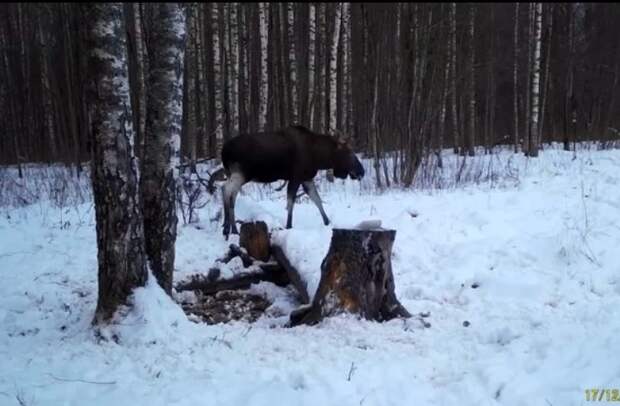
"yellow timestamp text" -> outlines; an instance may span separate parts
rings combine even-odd
[[[611,402],[620,402],[620,389],[612,389],[602,388],[598,389],[593,388],[585,390],[585,397],[586,401],[593,401],[604,402],[602,401]]]

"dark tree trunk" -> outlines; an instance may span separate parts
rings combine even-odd
[[[144,251],[144,238],[138,191],[137,168],[132,149],[133,137],[127,81],[126,48],[122,14],[123,8],[121,3],[96,3],[89,6],[89,14],[86,21],[90,24],[91,44],[89,56],[91,87],[90,99],[94,153],[92,164],[92,179],[95,204],[98,253],[98,277],[99,287],[97,307],[94,320],[95,324],[105,323],[111,319],[119,305],[124,304],[134,288],[146,284],[147,272]],[[109,28],[113,31],[112,36],[108,32]]]
[[[375,230],[341,229],[334,229],[329,250],[321,266],[321,279],[311,307],[303,308],[291,314],[291,325],[306,324],[315,324],[325,317],[344,312],[356,313],[367,319],[381,321],[401,316],[410,317],[409,313],[398,301],[395,294],[395,288],[391,265],[391,253],[396,231],[379,229]]]
[[[181,107],[182,99],[181,78],[185,33],[185,19],[180,6],[174,3],[160,3],[152,5],[152,30],[149,47],[149,60],[147,109],[146,146],[142,169],[141,188],[143,202],[144,226],[147,253],[150,267],[162,288],[170,295],[172,286],[177,221],[175,196],[181,122]]]

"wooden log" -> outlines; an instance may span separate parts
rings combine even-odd
[[[212,295],[225,290],[249,289],[252,284],[256,284],[263,281],[271,282],[279,286],[287,286],[289,282],[286,272],[276,263],[263,263],[258,265],[260,271],[240,273],[231,278],[223,279],[217,279],[212,276],[220,273],[214,271],[218,268],[212,268],[207,276],[200,274],[194,275],[188,280],[178,282],[175,288],[178,292],[188,290],[199,290],[206,295]]]
[[[305,306],[292,313],[290,319],[290,325],[315,324],[325,317],[344,312],[353,313],[370,320],[383,321],[398,317],[411,317],[410,313],[398,301],[394,291],[395,287],[391,264],[391,253],[396,231],[381,229],[334,229],[329,250],[321,266],[321,278],[311,306]]]
[[[220,262],[226,263],[226,264],[236,257],[240,257],[242,261],[244,268],[250,267],[256,260],[246,253],[238,246],[234,244],[229,244],[229,250],[226,255],[218,260]]]
[[[308,304],[310,301],[309,296],[306,285],[301,276],[295,267],[293,266],[285,255],[283,251],[279,246],[273,245],[272,250],[274,258],[281,267],[286,271],[289,280],[293,286],[297,291],[299,295],[299,301],[303,304]]]
[[[240,235],[239,242],[240,246],[246,250],[249,256],[261,261],[268,261],[270,256],[270,241],[268,229],[266,223],[261,221],[256,222],[247,222],[242,224],[240,228]]]

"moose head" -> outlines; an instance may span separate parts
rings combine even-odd
[[[353,180],[361,180],[365,174],[364,168],[352,149],[349,139],[339,135],[336,141],[336,148],[334,154],[334,176],[341,179],[345,179],[348,175]]]

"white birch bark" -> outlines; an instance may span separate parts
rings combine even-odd
[[[450,89],[451,87],[451,105],[452,127],[454,142],[454,152],[459,153],[459,131],[457,111],[456,77],[456,22],[456,3],[452,2],[450,5],[450,48],[451,70]]]
[[[475,26],[475,7],[472,3],[470,7],[469,23],[470,57],[469,65],[470,72],[469,84],[470,88],[469,101],[469,133],[468,152],[470,156],[474,156],[475,136],[476,103],[475,90],[475,46],[474,42]]]
[[[331,41],[329,60],[329,88],[328,92],[329,102],[329,116],[328,131],[336,131],[337,89],[336,90],[337,82],[337,54],[340,35],[341,14],[342,10],[342,4],[338,3],[336,6],[334,20],[334,29]]]
[[[261,2],[263,3],[259,3],[259,30],[260,32],[261,64],[260,96],[259,113],[259,131],[264,131],[267,120],[269,93],[268,70],[268,31],[269,3]]]
[[[547,25],[547,36],[546,55],[544,81],[544,91],[542,97],[541,106],[540,110],[541,110],[539,123],[538,136],[538,146],[542,145],[542,133],[544,124],[544,120],[546,108],[546,102],[549,89],[550,79],[550,67],[551,53],[553,30],[553,5],[549,4],[549,9]]]
[[[343,33],[342,44],[343,60],[342,58],[343,67],[342,71],[343,75],[343,90],[340,102],[342,107],[341,110],[341,118],[340,122],[343,127],[341,130],[347,133],[348,129],[348,123],[347,123],[349,111],[348,103],[349,85],[349,53],[351,33],[350,20],[350,3],[346,2],[342,4],[342,15]]]
[[[232,3],[228,5],[229,14],[228,19],[230,32],[228,37],[230,57],[229,70],[229,77],[228,86],[231,87],[230,94],[230,109],[231,113],[232,129],[235,134],[237,134],[239,130],[239,106],[238,102],[239,88],[239,64],[240,56],[239,52],[238,33],[239,28],[237,25],[237,3]]]
[[[316,7],[314,3],[309,3],[309,33],[308,56],[308,100],[307,104],[308,112],[308,121],[311,125],[314,121],[315,102],[314,100],[315,80],[315,64],[316,42]]]
[[[527,44],[527,59],[526,70],[527,74],[526,78],[527,82],[525,87],[526,91],[525,110],[526,115],[524,128],[525,132],[523,139],[523,144],[522,148],[525,155],[529,154],[530,148],[530,142],[531,136],[530,132],[531,126],[530,127],[531,119],[531,101],[532,97],[531,93],[532,85],[533,50],[533,45],[532,47],[534,32],[534,3],[528,3],[528,21]]]
[[[446,116],[447,107],[448,89],[450,85],[449,82],[450,82],[449,78],[451,69],[451,52],[449,46],[446,52],[446,63],[444,68],[443,85],[442,83],[443,89],[441,99],[441,107],[439,121],[439,139],[437,151],[438,165],[440,167],[444,166],[443,165],[441,153],[443,147],[444,141],[445,120]]]
[[[295,33],[294,3],[288,1],[287,6],[287,20],[289,51],[290,77],[291,97],[291,101],[292,123],[298,124],[299,114],[298,89],[296,52]]]
[[[538,156],[538,130],[539,108],[540,82],[541,49],[542,27],[542,3],[539,2],[535,4],[535,17],[534,40],[531,92],[532,96],[531,109],[530,134],[530,146],[529,156]]]
[[[98,300],[94,324],[104,324],[111,320],[120,304],[126,304],[134,288],[146,284],[147,274],[144,246],[144,235],[138,187],[139,174],[133,149],[133,136],[129,91],[125,27],[122,26],[123,8],[122,3],[95,3],[89,7],[86,22],[89,26],[92,47],[89,50],[89,61],[91,85],[90,94],[94,96],[89,104],[93,136],[92,182],[95,208],[98,254]]]
[[[198,144],[203,148],[202,154],[208,155],[208,137],[206,136],[207,106],[207,101],[205,77],[204,57],[206,44],[204,43],[203,34],[204,30],[203,23],[200,13],[200,6],[198,4],[193,11],[193,23],[195,31],[196,51],[196,61],[197,73],[196,78],[197,82],[196,91],[197,98],[200,102],[196,107],[196,115],[197,119],[196,128],[196,135],[192,146],[190,143],[190,159],[195,162],[197,154]],[[188,31],[187,40],[188,42],[190,34]],[[188,29],[192,29],[188,23]]]
[[[223,100],[222,77],[220,43],[219,9],[217,4],[213,3],[211,6],[211,16],[213,57],[214,91],[213,97],[215,114],[215,122],[212,124],[215,131],[216,149],[216,157],[220,158],[223,139]]]
[[[182,118],[182,79],[185,39],[185,17],[180,5],[176,3],[156,3],[148,5],[151,9],[153,31],[150,36],[147,109],[146,146],[142,167],[141,187],[146,249],[151,270],[159,283],[167,293],[171,295],[174,264],[177,219],[176,212],[176,188],[178,172]]]
[[[519,148],[519,126],[518,93],[518,73],[519,39],[519,3],[516,1],[515,6],[514,39],[514,55],[513,78],[513,98],[514,139],[514,152],[518,154]]]
[[[135,31],[135,43],[137,59],[136,70],[140,86],[138,90],[139,108],[138,129],[140,145],[138,145],[139,151],[136,155],[141,156],[144,150],[144,138],[146,122],[146,89],[145,85],[146,81],[144,70],[146,63],[146,53],[144,49],[144,36],[142,32],[142,28],[143,24],[142,19],[142,14],[139,3],[136,3],[132,6],[134,7]]]

